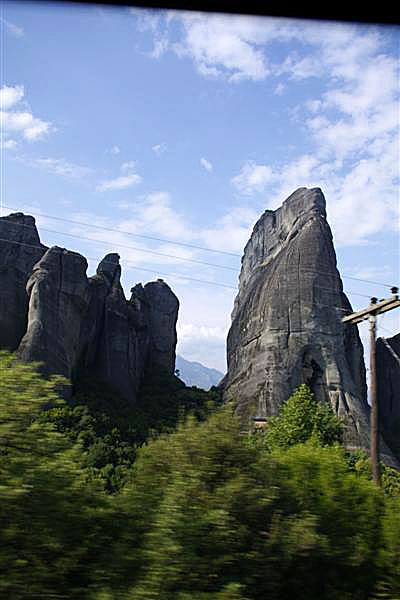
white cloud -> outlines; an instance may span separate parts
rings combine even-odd
[[[136,18],[138,27],[142,31],[151,30],[154,32],[156,32],[160,24],[161,19],[163,15],[162,11],[155,9],[150,9],[134,8],[134,7],[129,9],[130,14]]]
[[[274,73],[288,76],[291,90],[298,80],[318,75],[320,91],[302,105],[297,105],[293,111],[313,147],[308,153],[303,153],[287,163],[259,165],[254,161],[248,161],[240,173],[231,180],[238,190],[249,195],[264,190],[266,207],[275,208],[297,187],[321,187],[326,195],[328,214],[337,245],[351,245],[364,243],[377,233],[398,228],[400,219],[398,194],[400,146],[398,134],[399,116],[398,61],[385,52],[385,36],[375,28],[361,28],[350,25],[328,25],[322,23],[321,27],[305,27],[302,33],[296,30],[286,32],[301,43],[296,54],[290,53],[282,63],[273,67]]]
[[[124,171],[128,171],[136,168],[137,166],[137,162],[133,160],[125,162],[121,165],[121,170]]]
[[[227,334],[227,328],[219,327],[212,327],[190,323],[178,323],[177,330],[178,343],[177,346],[177,352],[188,360],[197,361],[210,368],[216,368],[225,374],[226,368],[225,353],[225,349]]]
[[[194,239],[194,232],[188,224],[184,216],[176,211],[172,206],[170,195],[167,192],[161,191],[148,194],[132,204],[131,211],[133,215],[133,219],[124,223],[126,227],[133,227],[142,231],[150,231],[164,238],[180,241],[186,241]]]
[[[7,110],[17,103],[23,98],[24,94],[24,87],[21,85],[17,85],[13,87],[5,85],[0,89],[0,106],[2,110]]]
[[[20,85],[10,86],[4,85],[0,91],[0,119],[4,133],[14,132],[21,135],[23,139],[30,141],[34,141],[41,138],[50,131],[52,127],[50,123],[36,117],[28,110],[10,110],[20,103],[24,97],[24,87]]]
[[[206,159],[202,157],[200,160],[201,165],[209,172],[212,172],[213,170],[213,165]]]
[[[6,131],[20,132],[24,138],[29,141],[33,141],[42,137],[50,130],[50,124],[38,118],[33,117],[32,113],[26,112],[4,112],[1,116]]]
[[[292,80],[302,80],[311,77],[320,77],[323,73],[323,64],[318,56],[318,55],[299,57],[298,53],[290,53],[287,57],[282,65],[277,70],[277,74],[287,73]]]
[[[393,187],[393,181],[398,175],[398,161],[395,154],[391,157],[389,153],[378,157],[360,160],[349,173],[342,177],[337,179],[337,185],[332,187],[330,195],[330,214],[337,243],[343,245],[352,245],[365,241],[373,235],[382,231],[399,228],[400,218],[400,208],[398,198]]]
[[[247,207],[235,207],[230,210],[212,227],[205,228],[200,232],[201,238],[208,247],[219,250],[235,253],[241,255],[244,247],[250,236],[253,226],[260,215],[258,211]]]
[[[159,59],[167,50],[169,46],[169,41],[167,36],[165,35],[156,35],[154,41],[153,49],[148,55],[152,58]]]
[[[139,184],[142,180],[141,176],[137,174],[129,174],[131,175],[121,176],[113,179],[100,182],[96,187],[97,191],[103,192],[111,190],[118,190],[125,189],[134,185]]]
[[[175,19],[179,20],[184,30],[184,35],[180,42],[174,45],[175,52],[182,57],[191,57],[201,74],[209,76],[227,76],[230,81],[235,82],[245,79],[262,80],[268,75],[269,71],[264,53],[258,46],[266,39],[263,30],[263,19],[259,18],[242,16],[238,17],[225,15],[193,13],[174,14]]]
[[[15,140],[11,139],[8,139],[4,141],[1,141],[1,147],[5,149],[16,149],[17,147],[17,143]]]
[[[120,149],[117,145],[114,145],[108,152],[113,155],[116,155],[120,154],[121,150]]]
[[[275,88],[274,90],[274,94],[279,96],[283,95],[284,91],[285,91],[286,87],[281,81]]]
[[[8,33],[17,38],[20,38],[24,36],[24,29],[19,26],[3,18],[0,18],[0,25],[4,25]]]
[[[256,192],[262,192],[270,182],[274,180],[274,174],[271,167],[267,165],[259,165],[253,160],[248,160],[243,166],[240,174],[232,178],[231,182],[239,192],[249,195],[253,194]]]
[[[160,156],[166,149],[166,144],[167,143],[163,142],[162,143],[152,146],[152,149],[154,153],[158,156]]]
[[[59,176],[75,179],[87,177],[93,174],[93,170],[87,167],[77,165],[68,161],[63,158],[62,159],[54,158],[42,158],[32,159],[21,156],[17,159],[29,166],[39,168],[47,171]]]
[[[207,77],[224,77],[233,83],[247,79],[258,81],[268,76],[271,71],[262,45],[275,38],[286,39],[295,28],[285,19],[268,20],[262,17],[256,17],[180,11],[160,11],[148,13],[137,9],[131,12],[136,17],[139,29],[150,31],[154,38],[154,46],[151,55],[156,58],[169,49],[182,58],[187,57],[193,60],[199,73]],[[174,30],[175,40],[173,38],[171,23],[175,24]],[[176,32],[176,24],[181,29]]]

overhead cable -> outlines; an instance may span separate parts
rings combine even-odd
[[[213,249],[183,242],[179,242],[170,240],[147,235],[128,232],[118,229],[87,223],[44,214],[34,210],[35,214],[43,217],[66,222],[82,226],[87,226],[103,230],[126,234],[135,237],[139,237],[145,239],[162,242],[174,245],[179,245],[200,250],[232,256],[240,258],[242,255],[217,249]],[[20,210],[13,207],[2,205],[9,210]]]
[[[37,215],[44,217],[82,226],[91,227],[102,230],[162,242],[179,246],[183,246],[206,251],[213,252],[236,257],[240,257],[241,255],[225,251],[207,248],[186,243],[168,240],[145,235],[128,232],[122,230],[63,218],[50,215],[46,215],[35,211]],[[212,267],[234,271],[238,272],[237,268],[198,260],[159,252],[142,248],[138,248],[122,244],[113,243],[114,246],[133,250],[179,260]],[[74,234],[52,230],[40,226],[40,229],[48,232],[94,242],[107,244],[108,242]],[[340,274],[340,278],[354,280],[373,285],[377,285],[391,289],[392,285],[370,280],[359,278],[353,276]],[[309,269],[305,268],[301,268],[302,271],[307,271],[334,276],[330,271],[321,271],[313,269]],[[9,210],[19,210],[13,207],[2,205]],[[22,223],[13,223],[14,225],[29,226]],[[366,297],[371,297],[364,294],[357,294]]]
[[[133,268],[144,271],[175,278],[179,279],[183,279],[196,282],[201,283],[218,286],[237,290],[237,286],[231,286],[227,284],[205,280],[197,279],[183,275],[179,274],[169,273],[162,273],[158,271],[140,267],[131,261],[126,260],[122,258],[121,263],[129,265]],[[43,247],[39,245],[30,244],[25,242],[20,242],[3,238],[0,238],[0,242],[6,242],[12,244],[30,247],[38,249],[43,249]],[[112,261],[105,260],[97,257],[83,257],[87,260],[100,261],[111,264],[116,264]]]
[[[142,248],[133,247],[131,246],[113,242],[112,245],[116,247],[133,250],[140,252],[161,256],[203,265],[215,267],[217,268],[231,270],[237,272],[237,268],[217,264],[184,257],[177,256]],[[110,245],[110,242],[103,240],[99,240],[85,236],[49,229],[41,226],[40,230],[55,234],[66,236],[102,244]],[[26,227],[31,227],[24,223],[12,223],[15,225]]]

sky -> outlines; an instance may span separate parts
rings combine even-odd
[[[400,285],[399,233],[399,27],[221,14],[150,10],[90,5],[5,1],[0,4],[1,57],[1,215],[19,211],[35,215],[42,242],[80,252],[88,258],[88,275],[94,274],[99,260],[110,251],[121,254],[123,288],[128,299],[133,285],[163,277],[180,299],[177,352],[185,358],[226,372],[226,338],[237,288],[242,252],[254,225],[265,209],[275,209],[298,187],[320,187],[326,197],[328,216],[345,290],[355,311],[368,305],[370,296],[389,297],[391,285]],[[378,318],[378,334],[388,337],[400,331],[400,309]],[[368,355],[368,322],[359,328]]]

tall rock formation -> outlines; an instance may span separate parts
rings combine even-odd
[[[381,430],[386,441],[400,460],[400,333],[390,338],[378,338],[376,346],[377,366],[377,394],[379,405],[379,417]]]
[[[369,411],[362,345],[356,327],[341,323],[341,317],[352,309],[344,293],[341,279],[337,269],[331,231],[326,219],[325,197],[320,189],[299,188],[276,211],[266,210],[256,224],[243,254],[239,290],[235,302],[227,344],[228,373],[224,381],[225,399],[235,404],[237,413],[246,426],[255,415],[266,418],[278,414],[283,404],[301,383],[307,383],[320,402],[329,402],[339,416],[345,417],[347,423],[345,439],[348,448],[369,447]],[[393,458],[384,446],[385,460],[393,463]]]
[[[177,299],[171,292],[170,288],[161,278],[154,282],[149,282],[144,287],[144,293],[148,303],[149,311],[150,330],[151,332],[150,339],[149,360],[150,364],[161,365],[165,367],[169,372],[174,372],[176,356],[175,351],[177,340],[176,325],[179,303]]]
[[[172,374],[175,367],[176,325],[179,303],[169,286],[161,280],[148,283],[143,287],[139,284],[133,288],[132,298],[127,302],[120,281],[121,270],[118,254],[112,253],[105,256],[93,277],[86,277],[87,261],[82,255],[56,246],[47,248],[41,244],[33,217],[17,213],[0,219],[0,347],[15,351],[21,362],[42,362],[42,371],[46,376],[59,374],[74,382],[78,377],[88,375],[105,382],[133,403],[146,367],[162,367]]]
[[[25,288],[33,266],[40,260],[47,248],[41,244],[35,225],[34,217],[19,213],[14,213],[0,219],[0,347],[13,351],[17,348],[26,330],[28,309],[28,299]]]
[[[23,362],[43,362],[43,371],[46,375],[59,374],[71,380],[79,357],[79,339],[80,329],[87,313],[89,298],[89,288],[86,275],[87,263],[85,258],[77,253],[56,246],[49,249],[34,267],[26,287],[29,303],[27,330],[16,352]]]

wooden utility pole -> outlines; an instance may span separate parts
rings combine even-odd
[[[362,310],[342,318],[342,322],[346,322],[356,324],[366,319],[370,320],[370,396],[371,402],[370,425],[370,451],[372,466],[373,480],[379,486],[381,482],[380,473],[379,425],[379,414],[378,409],[377,386],[376,359],[376,324],[378,315],[398,307],[400,307],[400,301],[398,295],[398,287],[391,288],[392,296],[391,298],[378,301],[376,297],[371,298],[371,303],[368,308]]]
[[[381,485],[380,462],[379,433],[378,411],[377,392],[376,354],[376,322],[377,318],[375,314],[371,314],[369,318],[370,324],[370,396],[371,402],[370,425],[370,449],[373,480],[377,485]]]

